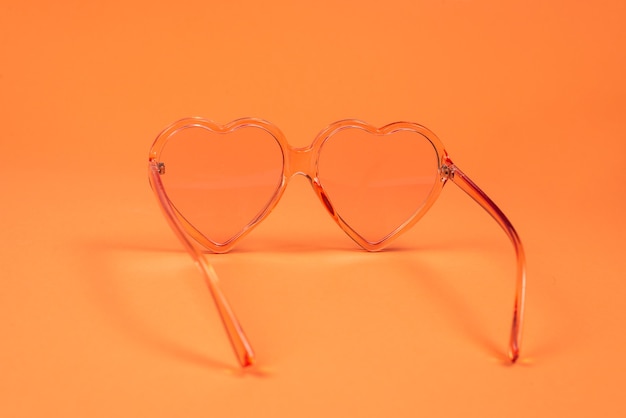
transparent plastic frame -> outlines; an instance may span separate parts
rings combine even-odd
[[[453,163],[441,142],[433,132],[421,125],[409,122],[396,122],[378,128],[358,120],[344,120],[333,123],[319,133],[311,145],[303,148],[292,147],[278,128],[265,120],[250,118],[242,118],[223,125],[201,118],[187,118],[173,123],[158,135],[150,150],[149,159],[149,177],[151,186],[169,224],[197,265],[209,288],[239,362],[244,367],[254,363],[254,353],[240,324],[219,286],[217,274],[204,256],[201,246],[214,253],[224,253],[230,250],[262,221],[266,218],[279,201],[291,178],[296,175],[304,175],[309,181],[315,193],[339,227],[360,246],[368,251],[379,251],[387,246],[400,235],[410,229],[431,207],[449,179],[458,186],[485,210],[502,228],[514,246],[517,263],[513,316],[507,356],[513,364],[519,357],[521,340],[526,281],[524,250],[517,232],[504,214],[488,196]],[[212,133],[227,134],[245,128],[257,128],[270,135],[278,144],[282,157],[282,174],[276,189],[264,208],[234,236],[224,242],[216,242],[208,238],[179,211],[170,198],[161,178],[167,171],[166,165],[161,159],[162,152],[167,143],[181,131],[191,127],[202,129]],[[410,132],[419,135],[431,144],[437,159],[437,178],[424,201],[407,220],[381,239],[366,239],[358,232],[338,213],[326,191],[319,175],[320,154],[326,142],[338,133],[348,129],[357,129],[379,137],[391,136],[399,132]]]

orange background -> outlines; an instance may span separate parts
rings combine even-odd
[[[567,2],[431,1],[331,2],[179,2],[3,2],[0,6],[1,229],[0,252],[0,417],[343,416],[625,416],[624,303],[626,289],[624,253],[626,64],[626,7],[623,1]],[[495,200],[513,222],[525,243],[529,266],[526,328],[519,365],[503,366],[513,293],[514,257],[508,240],[489,217],[452,183],[421,222],[385,252],[372,255],[359,250],[332,221],[302,178],[293,181],[274,213],[232,254],[211,257],[225,290],[257,352],[258,365],[250,371],[240,371],[203,282],[163,218],[147,184],[148,147],[160,129],[176,119],[195,114],[224,123],[240,116],[264,117],[280,127],[293,145],[306,145],[327,123],[352,116],[379,125],[398,120],[416,120],[438,133],[455,162]]]

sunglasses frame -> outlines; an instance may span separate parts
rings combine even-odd
[[[278,203],[287,186],[290,179],[296,175],[306,175],[319,199],[340,228],[361,247],[368,251],[378,251],[386,247],[395,239],[415,225],[434,203],[449,179],[456,184],[495,219],[512,242],[516,252],[517,268],[513,317],[507,356],[512,363],[519,358],[526,284],[525,256],[522,244],[516,231],[508,219],[492,200],[453,163],[440,140],[432,131],[421,125],[409,122],[396,122],[377,128],[362,121],[351,119],[341,120],[330,125],[319,133],[310,146],[301,148],[292,147],[278,128],[265,120],[253,118],[241,118],[224,125],[202,118],[185,118],[172,124],[159,134],[151,147],[149,155],[149,178],[152,189],[169,224],[199,268],[210,290],[240,364],[245,367],[254,363],[254,353],[237,318],[219,287],[217,274],[204,256],[201,246],[214,253],[224,253],[229,251],[257,225],[266,218]],[[180,131],[191,127],[205,129],[211,132],[225,134],[243,128],[258,128],[273,136],[280,148],[284,160],[280,183],[268,204],[252,221],[237,234],[226,242],[218,243],[207,238],[180,213],[168,196],[161,178],[167,171],[165,163],[159,158],[168,141]],[[344,129],[360,129],[374,135],[391,135],[400,131],[410,131],[418,134],[431,143],[436,154],[438,167],[438,178],[424,203],[411,217],[382,239],[372,242],[364,238],[349,225],[335,210],[320,181],[318,165],[320,153],[327,140]]]

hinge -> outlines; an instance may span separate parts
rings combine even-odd
[[[454,176],[454,170],[452,166],[449,166],[445,164],[444,163],[441,167],[440,171],[441,175],[441,181],[444,182],[450,179],[451,180]]]

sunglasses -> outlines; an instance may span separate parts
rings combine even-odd
[[[430,130],[416,123],[396,122],[377,128],[358,120],[344,120],[333,123],[318,134],[310,146],[302,148],[291,147],[279,129],[267,121],[253,118],[242,118],[223,125],[202,118],[187,118],[174,123],[159,134],[151,148],[149,156],[149,177],[151,186],[169,224],[199,268],[210,290],[240,365],[247,366],[254,362],[253,351],[241,326],[219,286],[217,274],[203,255],[204,249],[217,254],[228,252],[271,212],[280,199],[290,179],[296,175],[305,175],[323,205],[340,228],[366,251],[380,251],[413,226],[431,207],[449,180],[456,184],[495,219],[510,239],[515,249],[517,269],[512,326],[507,355],[512,363],[519,358],[526,281],[524,250],[517,232],[504,214],[489,197],[452,162],[439,139]]]

